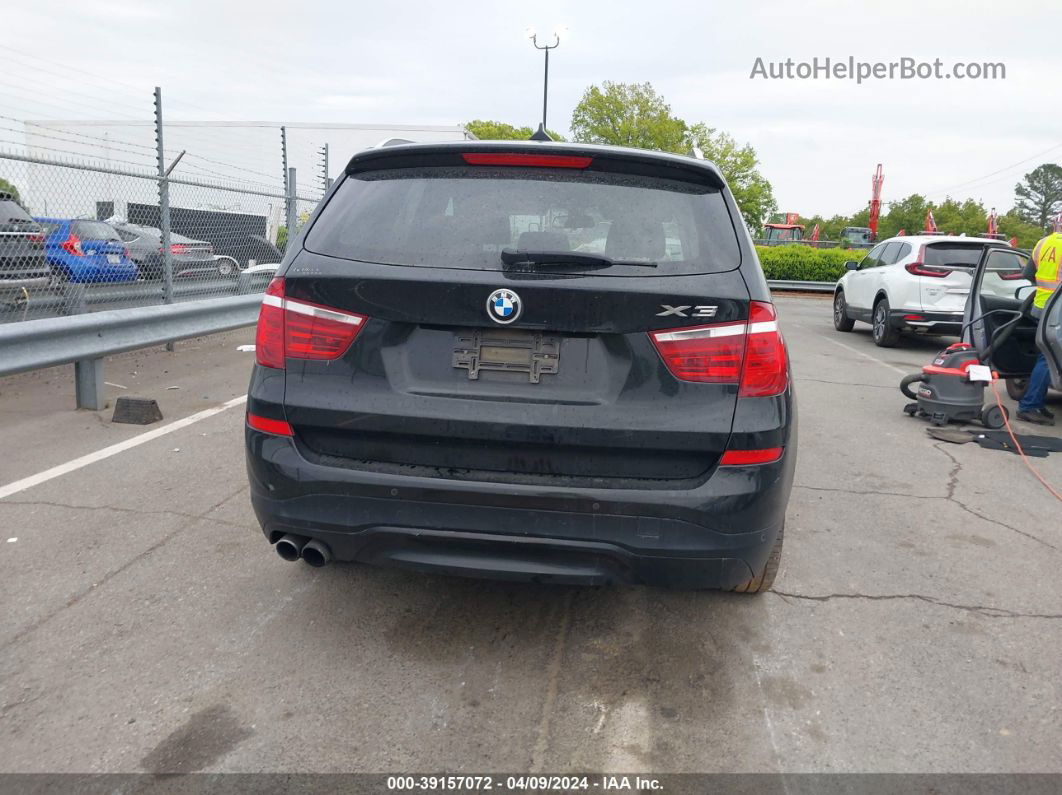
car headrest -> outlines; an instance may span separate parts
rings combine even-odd
[[[666,251],[665,235],[662,223],[646,220],[630,223],[616,220],[610,225],[605,248],[605,255],[613,259],[646,259],[655,261],[664,258]]]
[[[523,251],[570,251],[570,244],[568,236],[564,233],[548,231],[530,231],[519,234],[517,249]]]

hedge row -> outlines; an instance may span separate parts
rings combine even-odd
[[[776,246],[756,246],[761,265],[767,279],[832,282],[837,280],[844,272],[844,263],[849,260],[859,260],[865,255],[865,251],[834,248],[828,249],[820,249],[798,244]]]

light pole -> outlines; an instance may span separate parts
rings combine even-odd
[[[544,52],[544,74],[543,97],[543,109],[542,120],[537,131],[531,136],[532,140],[552,140],[546,131],[548,98],[549,52],[559,46],[562,32],[566,32],[564,28],[558,28],[552,33],[553,44],[539,44],[536,32],[531,28],[527,28],[527,35],[535,48]]]

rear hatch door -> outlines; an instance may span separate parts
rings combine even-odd
[[[726,448],[738,395],[734,362],[717,350],[671,366],[705,367],[706,378],[698,382],[679,380],[669,370],[649,333],[745,321],[749,310],[748,291],[737,268],[740,259],[734,223],[721,189],[700,172],[658,174],[645,161],[604,160],[596,168],[475,162],[449,156],[392,167],[385,161],[349,174],[314,221],[302,250],[284,274],[286,295],[293,301],[357,314],[366,318],[355,342],[338,360],[287,360],[286,414],[306,455],[337,465],[392,468],[405,473],[489,480],[668,487],[704,477]]]
[[[942,242],[925,244],[921,249],[920,264],[916,263],[916,272],[920,274],[920,297],[923,311],[955,314],[957,318],[963,313],[970,291],[973,273],[985,248],[985,244],[976,242]]]
[[[119,266],[126,262],[126,247],[115,229],[105,222],[90,220],[77,220],[72,223],[71,232],[80,239],[83,254],[94,265],[105,270],[109,267]]]

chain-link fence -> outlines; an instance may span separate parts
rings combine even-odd
[[[134,168],[127,170],[74,159],[58,160],[32,153],[0,152],[0,323],[134,306],[218,297],[262,290],[282,256],[292,222],[297,232],[320,198],[296,195],[293,168],[286,189],[258,188],[250,183],[172,178]]]

